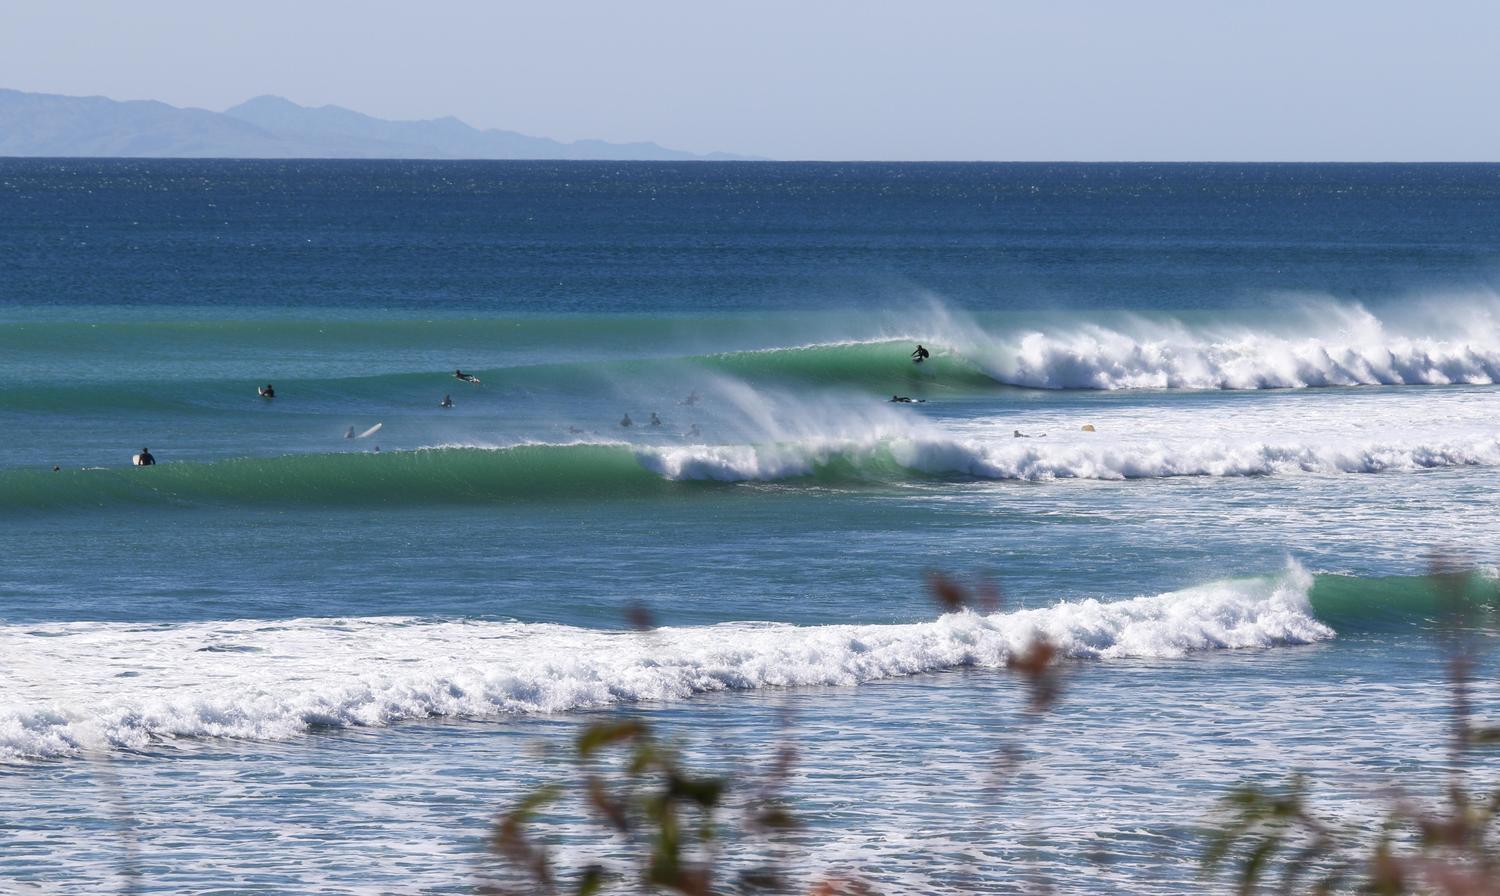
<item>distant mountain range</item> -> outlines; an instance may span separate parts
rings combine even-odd
[[[288,158],[723,160],[748,158],[721,153],[702,155],[665,148],[653,143],[611,143],[595,140],[564,142],[507,131],[476,129],[453,117],[415,121],[387,121],[335,106],[305,107],[276,96],[260,96],[222,112],[176,107],[154,101],[117,101],[102,97],[75,97],[0,89],[0,156],[55,157]]]

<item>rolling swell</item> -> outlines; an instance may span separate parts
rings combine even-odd
[[[633,386],[675,398],[693,389],[706,390],[723,375],[767,385],[845,387],[885,396],[898,391],[928,395],[940,391],[974,393],[1003,387],[957,354],[934,352],[934,357],[920,366],[909,362],[907,342],[834,344],[656,359],[602,360],[466,369],[483,380],[479,388],[454,383],[450,370],[384,372],[372,375],[307,378],[267,375],[254,379],[144,379],[120,382],[41,382],[0,393],[0,408],[32,412],[190,413],[208,411],[238,414],[263,408],[253,388],[260,382],[272,378],[280,395],[275,411],[281,414],[430,408],[435,391],[462,389],[455,398],[488,397],[498,399],[528,394],[595,395],[608,388]]]
[[[1500,626],[1500,590],[1492,573],[1476,571],[1445,585],[1428,576],[1396,576],[1371,578],[1326,574],[1317,576],[1309,593],[1310,603],[1318,619],[1341,632],[1360,632],[1402,630],[1414,627],[1431,628],[1464,615],[1472,623],[1487,624],[1493,630]]]
[[[38,509],[123,504],[180,503],[382,505],[483,502],[533,498],[622,497],[660,494],[674,486],[640,467],[627,447],[607,445],[523,445],[504,449],[446,448],[373,454],[357,452],[235,459],[205,463],[160,463],[152,468],[90,469],[51,473],[43,471],[7,471],[0,474],[0,504]]]
[[[35,508],[144,503],[234,503],[395,505],[488,502],[557,498],[609,499],[668,495],[704,483],[762,483],[899,486],[921,482],[968,480],[1051,482],[1062,480],[1126,481],[1175,478],[1396,473],[1459,467],[1500,465],[1500,437],[1481,437],[1467,442],[1326,444],[1151,441],[1128,442],[1001,439],[997,441],[907,434],[750,444],[631,445],[623,443],[526,444],[492,448],[451,446],[374,454],[356,451],[162,464],[147,469],[11,470],[0,472],[0,505]]]

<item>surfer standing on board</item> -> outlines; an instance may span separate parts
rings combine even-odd
[[[150,453],[148,448],[143,447],[139,454],[135,455],[132,460],[134,465],[139,466],[147,466],[157,464],[154,456]]]
[[[911,354],[912,359],[914,363],[921,363],[926,359],[930,357],[930,352],[919,343]]]

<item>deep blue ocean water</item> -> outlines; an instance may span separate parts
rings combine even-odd
[[[996,892],[1045,883],[1064,893],[1195,893],[1196,828],[1234,784],[1311,771],[1334,812],[1374,819],[1392,775],[1436,782],[1446,760],[1443,662],[1423,574],[1434,556],[1457,556],[1493,580],[1500,555],[1492,516],[1500,490],[1499,166],[506,163],[0,160],[0,764],[0,881],[21,892],[472,892],[490,870],[481,844],[495,813],[556,771],[536,745],[561,743],[603,712],[644,712],[711,768],[797,741],[798,866],[807,874],[858,872],[889,892],[949,892],[972,883]],[[1068,657],[1064,701],[1036,722],[1005,662],[1039,632]],[[923,588],[929,570],[1001,586],[1002,610],[942,616]],[[1026,774],[996,802],[989,786],[997,749],[1023,738]],[[584,848],[576,825],[555,829],[566,856]],[[629,630],[640,607],[660,629]],[[132,468],[143,446],[159,464]]]

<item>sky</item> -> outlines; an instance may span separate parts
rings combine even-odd
[[[168,0],[0,0],[0,88],[148,100],[219,110],[267,92],[307,105],[336,104],[384,118],[458,117],[473,125],[568,140],[648,141],[698,152],[718,150],[781,159],[985,160],[1467,160],[1500,161],[1500,4],[1469,2],[1133,0],[1129,2],[758,0],[548,0],[544,2],[272,0],[238,3]]]

